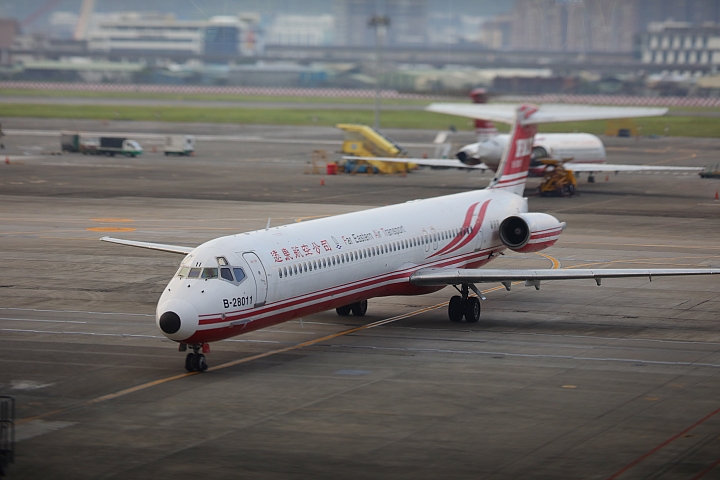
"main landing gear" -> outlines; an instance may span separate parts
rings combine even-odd
[[[462,284],[458,290],[462,296],[453,296],[450,300],[448,306],[448,316],[451,321],[456,322],[462,321],[463,316],[468,323],[474,323],[478,322],[481,314],[480,298],[477,297],[469,297],[469,291],[470,287],[479,297],[483,297],[473,284]]]
[[[209,344],[195,344],[190,346],[194,353],[188,353],[186,357],[185,368],[188,372],[204,372],[209,368],[204,354],[209,352]],[[179,346],[179,351],[186,351],[188,346],[189,345],[181,343]]]
[[[357,302],[344,306],[336,308],[336,313],[341,316],[347,316],[351,313],[355,316],[364,316],[366,313],[368,304],[367,300],[362,300],[364,301]]]

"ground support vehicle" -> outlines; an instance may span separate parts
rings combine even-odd
[[[559,161],[555,160],[542,160],[547,165],[542,182],[539,187],[539,192],[540,196],[572,196],[575,192],[577,188],[577,181],[573,172],[564,168],[563,164]]]
[[[167,135],[165,138],[164,152],[165,156],[173,155],[184,156],[189,156],[194,154],[195,148],[195,140],[193,135]]]
[[[137,141],[121,137],[98,137],[100,138],[89,139],[85,140],[81,139],[79,145],[79,151],[84,154],[113,156],[117,154],[132,157],[142,154],[143,150]]]
[[[720,179],[720,164],[714,164],[716,165],[711,165],[704,168],[700,173],[701,178],[713,178]]]

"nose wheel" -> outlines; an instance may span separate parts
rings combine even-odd
[[[204,354],[199,354],[189,353],[186,357],[185,367],[188,372],[202,372],[207,371],[208,367]]]
[[[205,356],[202,352],[202,345],[192,345],[193,353],[188,353],[186,357],[185,364],[185,369],[189,372],[203,372],[208,369],[208,365]]]
[[[456,295],[451,298],[448,305],[448,317],[453,322],[459,322],[463,320],[463,317],[469,323],[475,323],[479,321],[481,312],[480,299],[477,297],[469,297],[469,288],[477,290],[473,285],[463,284],[461,289],[459,289],[461,296]]]

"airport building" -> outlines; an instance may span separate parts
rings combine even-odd
[[[280,45],[294,45],[315,46],[332,45],[334,40],[335,23],[334,16],[327,14],[314,16],[306,15],[285,15],[281,14],[276,16],[271,25],[267,28],[266,40],[267,44]]]
[[[705,66],[720,65],[720,26],[713,24],[694,26],[687,22],[664,22],[651,24],[648,30],[640,36],[642,62],[646,64],[667,65],[671,67],[682,67],[686,68],[699,65]]]
[[[87,44],[89,53],[154,55],[176,57],[197,55],[220,56],[249,56],[256,55],[262,51],[261,35],[254,18],[228,16],[214,17],[207,21],[180,21],[169,15],[138,13],[131,12],[116,15],[111,19],[100,22],[97,27],[87,33]]]

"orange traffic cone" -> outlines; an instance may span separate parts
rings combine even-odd
[[[609,180],[609,175],[606,175],[605,181],[608,182]]]
[[[320,180],[320,186],[324,186],[325,184],[324,180],[322,177]]]
[[[719,193],[720,193],[717,189],[715,195],[714,199],[716,200],[720,199]]]
[[[5,159],[5,164],[9,164],[8,165],[10,164],[9,156],[6,156]]]

